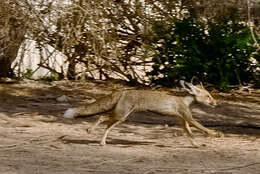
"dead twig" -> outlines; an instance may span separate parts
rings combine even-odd
[[[219,172],[220,171],[237,170],[240,169],[245,168],[256,165],[260,165],[260,163],[252,163],[250,164],[249,164],[241,166],[237,166],[225,168],[216,170],[215,168],[193,168],[179,167],[163,168],[153,168],[149,169],[145,172],[143,173],[145,174],[156,173],[162,171],[160,172],[168,170],[174,171],[173,170],[176,172],[177,171],[191,171],[189,172],[196,171],[201,171],[203,170],[204,172],[209,171]]]
[[[258,163],[253,163],[241,166],[230,167],[228,168],[221,169],[218,171],[224,171],[238,169],[246,168],[254,165],[260,165],[259,161]]]

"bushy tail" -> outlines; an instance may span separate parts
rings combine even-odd
[[[116,105],[122,93],[120,92],[115,92],[103,98],[99,99],[95,102],[78,108],[71,108],[65,111],[64,116],[66,118],[74,118],[80,116],[88,116],[103,113],[112,110]]]

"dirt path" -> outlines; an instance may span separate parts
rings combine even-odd
[[[183,134],[175,119],[156,115],[149,113],[139,113],[125,123],[118,126],[109,133],[108,145],[104,147],[99,146],[99,141],[104,131],[105,126],[101,125],[93,134],[87,134],[85,130],[94,122],[95,117],[83,119],[68,120],[61,117],[64,110],[72,106],[77,106],[85,102],[90,102],[110,92],[114,89],[121,89],[125,86],[115,84],[75,83],[58,82],[50,84],[45,84],[37,82],[28,81],[17,84],[0,84],[0,174],[84,174],[88,173],[127,174],[168,174],[176,173],[199,174],[203,173],[210,174],[259,174],[260,168],[260,91],[255,90],[250,94],[236,92],[228,94],[217,93],[213,96],[223,102],[216,108],[209,108],[201,106],[194,106],[193,111],[195,118],[204,125],[213,129],[221,131],[226,135],[222,138],[206,138],[200,133],[195,131],[196,141],[202,146],[199,148],[193,148]],[[64,95],[68,96],[70,101],[57,101],[57,97]]]

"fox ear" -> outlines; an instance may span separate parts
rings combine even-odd
[[[202,82],[200,82],[200,85],[202,89],[205,89]]]
[[[190,86],[190,85],[193,85],[186,82],[184,80],[180,80],[180,82],[179,82],[183,89],[185,89],[189,93],[191,94],[194,95],[194,92]],[[187,88],[187,87],[189,87]],[[190,88],[188,89],[188,88]]]
[[[183,88],[184,89],[188,92],[193,95],[197,95],[200,91],[201,89],[197,87],[190,83],[184,82],[186,81],[181,80],[180,83],[180,84]]]

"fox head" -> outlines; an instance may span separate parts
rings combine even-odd
[[[189,92],[189,93],[195,97],[196,101],[197,101],[204,104],[214,106],[218,105],[217,104],[216,100],[212,97],[208,91],[203,87],[202,83],[201,82],[200,86],[195,86],[191,83],[183,82],[185,81],[180,81],[180,83],[185,90]]]

